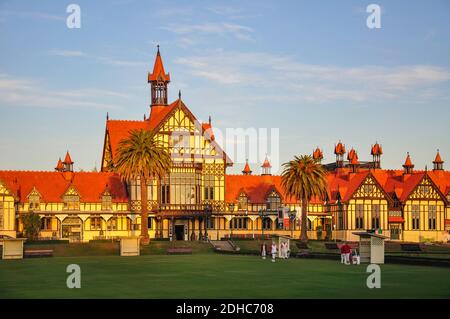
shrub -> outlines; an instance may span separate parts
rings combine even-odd
[[[23,224],[25,237],[29,239],[30,240],[36,240],[38,237],[40,229],[41,223],[41,221],[39,215],[33,212],[32,212],[23,215],[21,218]]]

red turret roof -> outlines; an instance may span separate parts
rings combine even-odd
[[[272,167],[267,157],[267,155],[265,159],[265,160],[262,166],[260,167],[265,168],[270,168]]]
[[[148,74],[148,82],[157,81],[157,80],[161,80],[165,82],[170,82],[170,75],[168,72],[166,75],[164,68],[162,59],[159,50],[159,45],[154,65],[153,72]]]
[[[376,144],[372,146],[371,151],[371,155],[382,155],[383,153],[382,148],[380,144],[376,143]]]
[[[319,160],[323,159],[323,154],[319,147],[318,147],[314,150],[313,155],[313,159],[315,160]]]
[[[356,154],[356,151],[352,148],[349,152],[347,158],[350,162],[352,161]]]
[[[334,153],[337,155],[342,155],[346,153],[345,146],[340,142],[335,146]]]
[[[57,171],[62,171],[64,167],[62,162],[61,159],[60,157],[57,163],[57,165],[55,169]]]
[[[439,150],[438,150],[434,161],[432,162],[435,163],[443,163],[443,162],[440,155]]]
[[[351,164],[353,165],[357,165],[359,164],[358,157],[356,152],[355,151],[351,159]]]
[[[409,151],[407,154],[407,157],[403,166],[403,167],[407,168],[405,167],[414,167],[410,158]]]
[[[243,171],[241,172],[244,174],[251,174],[252,172],[248,163],[248,161],[247,161]]]
[[[74,163],[71,159],[69,152],[70,151],[67,151],[64,162],[62,163],[67,164],[72,164]]]

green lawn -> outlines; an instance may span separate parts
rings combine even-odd
[[[15,260],[0,260],[0,298],[247,298],[420,298],[450,298],[450,269],[434,267],[395,265],[382,265],[381,289],[367,289],[366,284],[366,266],[346,266],[334,261],[307,259],[280,260],[274,263],[255,256],[235,255],[225,255],[209,253],[178,256],[158,255],[147,255],[136,257],[102,256],[76,257],[61,257]],[[66,289],[66,266],[73,263],[81,265],[81,289]]]

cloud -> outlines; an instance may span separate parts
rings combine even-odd
[[[86,55],[84,52],[80,51],[61,50],[59,49],[52,49],[48,51],[49,54],[54,56],[73,57],[85,57]]]
[[[172,24],[161,28],[168,31],[179,35],[196,34],[206,34],[219,35],[223,36],[226,35],[230,35],[238,39],[243,40],[251,40],[251,34],[254,30],[249,27],[237,24],[222,22],[224,23],[215,23],[193,24]]]
[[[48,51],[48,55],[57,56],[71,58],[75,57],[76,58],[87,58],[105,64],[117,66],[132,67],[139,67],[146,66],[147,63],[140,61],[121,60],[116,58],[100,56],[91,55],[81,51],[73,50],[56,49],[52,49]]]
[[[118,92],[92,88],[73,90],[51,90],[42,86],[40,81],[22,78],[16,78],[6,74],[0,74],[0,106],[7,107],[27,107],[50,108],[85,108],[108,109],[120,109],[121,107],[115,104],[107,102],[113,99],[116,103],[118,99],[127,100],[133,98],[129,95]]]
[[[410,99],[418,98],[416,102],[420,102],[434,98],[448,99],[448,93],[443,90],[428,90],[432,87],[450,82],[450,72],[446,68],[430,65],[412,65],[388,67],[384,66],[368,66],[346,67],[331,65],[318,65],[302,63],[290,56],[276,55],[266,53],[250,52],[245,53],[237,52],[226,52],[220,50],[209,54],[201,56],[192,56],[176,59],[175,63],[184,66],[194,76],[204,78],[222,85],[238,85],[247,89],[251,88],[264,90],[264,94],[250,98],[243,95],[244,99],[273,99],[277,101],[294,102],[300,100],[317,103],[340,100],[360,103],[374,99],[392,99],[402,97]]]
[[[0,17],[4,18],[9,17],[16,17],[30,19],[28,18],[36,19],[40,19],[54,21],[66,21],[66,17],[62,15],[57,15],[51,14],[44,12],[35,12],[19,11],[21,12],[13,11],[3,11],[1,12],[0,13]]]

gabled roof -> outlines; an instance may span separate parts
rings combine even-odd
[[[125,185],[117,174],[112,173],[88,172],[72,172],[73,178],[68,181],[63,172],[31,171],[0,171],[0,178],[15,195],[20,202],[27,202],[27,197],[34,188],[40,193],[42,202],[62,202],[62,197],[70,187],[73,187],[79,192],[81,202],[101,202],[101,195],[108,186],[113,198],[113,202],[127,202],[128,200]]]
[[[222,153],[227,164],[232,166],[232,161],[215,141],[212,132],[212,127],[208,127],[201,125],[189,109],[180,98],[166,106],[152,106],[149,119],[141,121],[117,120],[107,120],[106,127],[106,134],[108,134],[113,158],[116,156],[118,147],[121,141],[129,136],[132,130],[141,130],[141,129],[154,131],[156,132],[175,111],[180,107],[193,122],[197,124],[206,138],[210,138],[210,142],[216,149]]]
[[[229,203],[237,202],[239,195],[243,192],[247,195],[250,203],[267,203],[267,197],[273,189],[281,196],[283,203],[297,203],[296,198],[287,197],[281,185],[281,176],[263,175],[226,175],[225,180],[225,185],[226,189],[225,196],[225,201]]]

